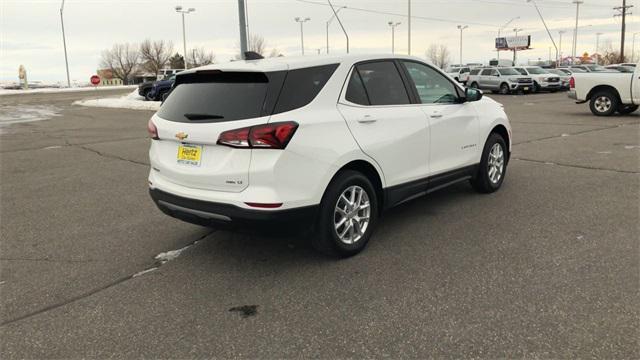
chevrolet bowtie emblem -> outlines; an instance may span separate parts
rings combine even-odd
[[[180,140],[182,141],[183,140],[187,138],[188,138],[188,134],[187,134],[183,132],[179,132],[175,134],[175,137]]]

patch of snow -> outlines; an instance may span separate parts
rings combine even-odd
[[[75,87],[53,88],[40,88],[24,90],[0,89],[0,95],[30,94],[49,93],[77,92],[100,91],[108,90],[129,89],[137,88],[137,85],[128,85],[126,86],[104,86],[92,87],[94,86],[86,87]]]
[[[157,255],[156,254],[155,260],[159,261],[162,265],[163,264],[176,258],[179,257],[181,253],[195,244],[195,243],[186,246],[182,248],[161,253]]]
[[[596,153],[600,154],[610,154],[613,152],[609,151],[601,151]]]
[[[137,93],[137,88],[129,94],[128,95],[116,98],[104,98],[75,101],[73,104],[82,106],[93,107],[120,108],[138,110],[148,110],[157,111],[162,103],[158,101],[144,101],[144,98]]]
[[[560,135],[562,136],[560,137],[568,137],[571,135],[569,134],[564,133]]]
[[[62,148],[62,146],[61,146],[55,145],[57,146],[49,146],[42,149],[46,150],[55,149]]]
[[[60,109],[54,106],[48,105],[0,105],[0,127],[12,124],[39,121],[51,119],[53,117],[60,116]]]
[[[640,150],[640,146],[628,145],[630,146],[624,146],[625,149],[630,150],[637,148],[639,148]]]

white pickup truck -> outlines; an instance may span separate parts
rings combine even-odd
[[[617,112],[620,114],[629,114],[637,110],[640,104],[640,70],[637,66],[633,73],[611,72],[577,73],[573,73],[570,83],[570,90],[568,94],[570,98],[575,99],[578,104],[582,103],[589,102],[592,113],[597,116],[611,116]]]

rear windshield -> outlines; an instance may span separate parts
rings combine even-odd
[[[175,87],[158,111],[158,116],[167,120],[179,122],[222,122],[254,118],[289,111],[305,106],[315,98],[337,68],[338,64],[327,65],[293,70],[262,73],[248,72],[237,72],[205,71],[178,76]]]

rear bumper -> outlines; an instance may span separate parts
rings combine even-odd
[[[299,230],[308,229],[314,222],[319,206],[308,206],[283,210],[256,210],[246,209],[230,204],[203,201],[174,195],[157,189],[149,189],[150,196],[161,211],[170,216],[187,222],[204,226],[238,230]]]

